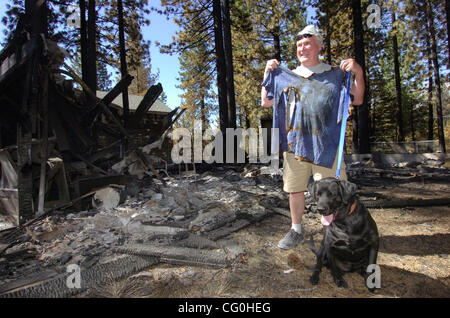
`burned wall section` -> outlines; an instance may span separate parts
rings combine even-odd
[[[13,204],[0,204],[0,214],[9,215],[14,221],[14,225],[22,224],[53,209],[69,204],[78,197],[86,194],[80,186],[80,180],[92,179],[119,175],[111,167],[131,153],[146,145],[159,140],[170,128],[183,111],[178,108],[166,114],[154,114],[147,112],[163,90],[161,84],[151,86],[125,128],[123,115],[111,102],[130,85],[133,77],[128,74],[118,82],[115,87],[102,98],[97,97],[64,61],[69,54],[55,43],[45,38],[43,34],[32,35],[24,30],[16,30],[16,35],[0,53],[0,148],[3,154],[1,161],[0,177],[3,182],[0,189],[1,199],[11,199]],[[170,140],[160,140],[164,146],[156,147],[151,155],[155,158],[162,156],[165,162],[170,159]],[[156,172],[150,159],[145,156],[139,160],[144,161],[144,169]],[[6,174],[13,175],[17,180],[17,184],[7,182]],[[75,82],[84,88],[82,92],[74,87]],[[89,98],[97,100],[94,105],[87,104]],[[99,187],[103,185],[96,182]]]

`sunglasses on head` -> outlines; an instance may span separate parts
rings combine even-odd
[[[297,41],[301,40],[305,38],[309,38],[313,36],[312,34],[301,34],[303,35],[299,35],[297,38]]]

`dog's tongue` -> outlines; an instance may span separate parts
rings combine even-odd
[[[325,215],[327,216],[323,215],[321,217],[321,222],[324,226],[328,226],[333,222],[334,218],[334,214],[329,214],[331,215]]]

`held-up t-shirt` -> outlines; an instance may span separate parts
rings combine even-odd
[[[346,93],[345,74],[340,68],[332,68],[319,74],[314,73],[305,78],[281,66],[270,72],[262,84],[267,89],[267,99],[274,99],[273,114],[273,128],[278,128],[280,138],[272,137],[273,141],[279,140],[279,145],[272,144],[272,149],[276,149],[280,146],[282,151],[292,151],[297,159],[309,161],[319,165],[331,168],[334,161],[339,143],[340,131]],[[289,100],[295,100],[295,103],[289,103]]]

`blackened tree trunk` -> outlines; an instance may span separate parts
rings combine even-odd
[[[214,33],[215,45],[216,62],[217,74],[218,90],[219,110],[219,118],[220,128],[222,132],[223,136],[225,136],[226,128],[229,127],[227,96],[226,68],[225,60],[225,56],[223,43],[223,29],[222,22],[221,7],[220,0],[213,0]]]
[[[438,57],[437,50],[436,33],[434,25],[434,16],[433,16],[431,0],[427,0],[427,18],[429,22],[428,24],[430,36],[431,44],[431,49],[432,57],[434,72],[434,83],[435,89],[436,107],[437,119],[438,133],[439,145],[441,153],[446,153],[445,141],[443,127],[442,105],[441,92],[440,77]]]
[[[274,43],[274,58],[278,60],[279,61],[281,61],[281,50],[280,31],[278,27],[272,31],[272,32]]]
[[[446,14],[447,30],[447,37],[448,55],[448,67],[450,70],[450,0],[446,0],[445,5]]]
[[[88,82],[88,77],[87,48],[88,45],[87,40],[87,33],[86,10],[86,1],[84,0],[79,0],[80,14],[80,39],[81,61],[81,66],[82,78],[84,82]]]
[[[206,109],[205,94],[202,93],[200,96],[200,114],[202,126],[202,136],[203,136],[206,130],[208,125],[206,115]]]
[[[119,36],[120,61],[121,75],[123,79],[127,74],[127,67],[126,54],[124,28],[123,9],[123,5],[122,0],[117,1],[118,14]],[[126,128],[128,124],[129,114],[129,104],[128,91],[128,87],[125,86],[122,92],[123,112],[124,125]]]
[[[96,15],[97,17],[96,8],[96,4],[94,0],[90,0],[88,3],[88,20],[87,24],[88,28],[87,33],[87,61],[86,59],[88,75],[86,83],[93,92],[96,92],[97,88],[97,72],[96,61],[97,57],[96,46]],[[89,102],[90,104],[95,103],[95,100],[90,100]]]
[[[415,133],[414,116],[414,107],[413,103],[410,103],[410,123],[411,135],[412,141],[414,141],[416,140]]]
[[[354,45],[356,62],[362,67],[364,80],[367,83],[365,69],[366,71],[365,60],[364,37],[363,30],[361,6],[361,0],[352,0],[353,18]],[[358,119],[358,123],[357,127],[358,129],[358,149],[354,149],[359,153],[370,153],[369,132],[369,113],[367,101],[367,90],[365,90],[364,95],[363,104],[357,107],[358,109],[358,115],[353,117]]]
[[[232,50],[231,29],[231,20],[230,15],[229,0],[222,0],[223,27],[224,35],[225,62],[226,66],[226,79],[227,91],[228,113],[228,123],[230,128],[236,128],[236,106],[235,99],[234,78]]]
[[[44,34],[47,38],[48,32],[47,23],[47,19],[48,11],[46,2],[43,2],[35,0],[25,0],[25,11],[27,15],[31,16],[31,25],[33,34]]]
[[[391,10],[393,34],[392,40],[393,42],[393,52],[394,68],[395,76],[396,98],[397,110],[396,115],[397,137],[397,142],[402,142],[406,139],[404,137],[403,126],[403,117],[402,106],[401,85],[400,68],[399,61],[399,57],[397,37],[396,33],[397,29],[395,25],[396,19],[394,8],[394,3]]]

